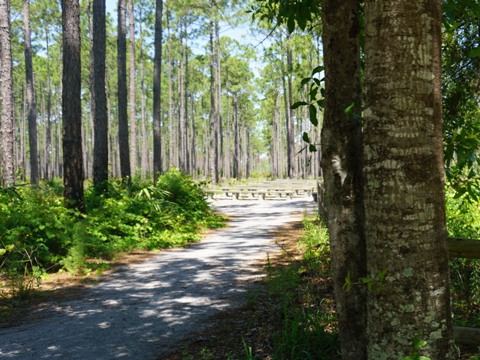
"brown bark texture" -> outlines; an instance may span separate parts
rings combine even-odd
[[[103,189],[108,179],[108,124],[105,69],[106,65],[106,13],[105,0],[93,0],[93,30],[92,53],[92,67],[91,71],[93,71],[92,83],[92,110],[94,127],[93,174],[94,186],[98,189]]]
[[[155,17],[155,38],[154,61],[153,97],[153,163],[154,181],[156,182],[162,170],[162,154],[161,147],[162,143],[161,136],[161,74],[162,52],[162,44],[163,30],[162,26],[163,4],[163,0],[156,0]]]
[[[453,359],[450,305],[448,254],[445,223],[444,177],[442,151],[440,68],[441,0],[391,0],[385,1],[367,0],[365,5],[366,19],[366,109],[364,113],[364,157],[366,233],[368,274],[373,286],[368,296],[368,310],[367,331],[369,359],[398,359],[412,353],[412,341],[416,335],[428,343],[422,354],[436,360]]]
[[[84,211],[84,206],[83,182],[84,178],[82,150],[81,80],[80,33],[79,6],[78,0],[62,0],[63,59],[62,87],[63,137],[64,191],[65,201],[67,206]]]
[[[137,131],[136,108],[136,55],[135,47],[136,49],[135,38],[135,17],[134,4],[133,0],[128,0],[129,33],[130,44],[129,65],[129,92],[130,124],[130,150],[131,170],[135,175],[137,168],[137,159],[138,155],[137,148]]]
[[[37,112],[34,79],[31,43],[30,26],[30,15],[29,0],[23,0],[23,13],[24,35],[25,72],[26,78],[26,99],[29,135],[30,159],[30,181],[33,185],[37,185],[39,181],[38,152],[37,139]]]
[[[126,62],[126,7],[125,0],[118,0],[118,26],[117,49],[117,61],[118,83],[118,126],[121,178],[131,177],[129,140],[128,117],[127,109],[128,105],[127,98],[127,85]]]
[[[347,277],[354,283],[366,275],[366,252],[363,232],[362,171],[361,124],[358,117],[360,107],[361,91],[359,76],[360,64],[359,29],[359,5],[357,0],[348,0],[340,2],[333,0],[323,0],[322,8],[325,78],[325,99],[324,120],[321,137],[322,165],[325,187],[327,196],[325,200],[328,211],[328,225],[330,236],[332,267],[341,346],[342,359],[366,360],[366,292],[363,286],[353,286],[347,291],[344,287]],[[351,106],[350,112],[345,110]]]
[[[15,128],[14,113],[13,88],[12,59],[10,24],[10,5],[9,0],[0,0],[0,88],[1,101],[0,126],[0,143],[1,149],[0,151],[2,159],[1,163],[2,177],[2,186],[7,187],[15,184],[14,151]]]

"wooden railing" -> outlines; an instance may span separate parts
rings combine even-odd
[[[450,238],[448,238],[449,258],[457,258],[480,259],[480,239]],[[455,326],[453,328],[455,342],[458,344],[473,346],[480,346],[480,328],[463,327]],[[317,184],[317,193],[313,195],[318,203],[318,211],[321,217],[326,218],[326,211],[327,211],[324,200],[324,192],[323,185],[319,181]]]

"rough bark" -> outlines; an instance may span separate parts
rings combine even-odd
[[[154,68],[153,91],[153,163],[154,181],[156,182],[162,170],[162,153],[161,148],[162,144],[161,137],[161,80],[162,46],[162,39],[163,35],[162,24],[163,2],[162,0],[156,0],[155,17],[155,35],[154,58]]]
[[[130,158],[129,137],[127,103],[127,86],[126,63],[126,9],[125,0],[118,0],[118,26],[117,49],[117,62],[118,84],[117,104],[118,110],[118,134],[119,142],[120,164],[121,178],[127,178],[131,176]]]
[[[2,185],[6,187],[14,185],[15,181],[14,156],[14,141],[15,131],[13,89],[12,60],[10,24],[10,7],[9,0],[0,0],[0,84],[1,90],[0,139],[2,162]]]
[[[106,59],[106,15],[105,0],[93,0],[93,28],[92,51],[91,59],[93,76],[92,79],[92,112],[94,127],[93,171],[93,179],[95,188],[101,190],[105,185],[108,178],[108,120],[107,109],[105,65]]]
[[[35,91],[32,56],[30,26],[30,17],[29,0],[23,0],[23,13],[24,35],[25,70],[26,80],[26,99],[29,135],[30,157],[30,181],[33,185],[37,185],[39,181],[38,154],[37,137],[37,111]]]
[[[420,336],[428,343],[424,355],[436,360],[453,359],[449,283],[448,253],[445,224],[444,178],[442,152],[441,102],[440,78],[441,6],[440,0],[391,0],[387,1],[369,0],[365,4],[366,20],[365,60],[366,68],[366,108],[364,120],[365,230],[368,252],[368,275],[380,288],[369,293],[367,330],[369,359],[398,359],[411,353],[412,341],[415,336]],[[386,274],[385,279],[379,282],[379,274]]]
[[[64,196],[67,207],[75,208],[84,212],[83,180],[84,180],[82,149],[82,134],[81,83],[80,31],[79,4],[77,0],[62,0],[63,57],[62,94],[63,132]]]
[[[324,120],[321,137],[322,141],[321,147],[323,156],[321,164],[323,169],[325,189],[328,196],[326,200],[330,238],[332,265],[342,355],[342,359],[366,360],[366,292],[363,286],[354,286],[347,292],[343,286],[349,277],[354,283],[366,275],[366,257],[365,240],[363,234],[362,175],[361,125],[356,116],[359,112],[361,93],[359,74],[360,65],[359,28],[359,5],[357,0],[348,0],[340,2],[333,0],[323,0],[322,8],[325,78],[325,101]],[[347,113],[346,109],[354,103],[351,113]]]
[[[136,68],[135,53],[136,55],[135,46],[136,48],[135,39],[135,17],[133,0],[128,0],[129,33],[130,44],[129,65],[129,87],[130,131],[130,149],[131,171],[135,174],[137,167],[137,131],[136,108]]]

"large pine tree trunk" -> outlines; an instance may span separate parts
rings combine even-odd
[[[93,177],[94,185],[97,190],[101,190],[105,185],[108,178],[108,120],[107,107],[105,66],[106,60],[106,15],[105,0],[93,0],[93,25],[92,52],[91,59],[93,76],[92,79],[92,114],[94,126],[93,172]]]
[[[81,93],[80,18],[79,5],[78,0],[62,0],[63,57],[62,94],[63,128],[63,155],[64,177],[64,191],[65,201],[67,206],[84,211],[83,183],[84,178],[82,152],[82,122]]]
[[[131,176],[130,158],[129,137],[127,103],[127,86],[126,63],[126,9],[125,0],[118,0],[118,23],[117,52],[118,93],[117,95],[118,119],[118,130],[119,146],[120,160],[121,178],[127,178]]]
[[[23,0],[23,13],[24,35],[25,66],[26,84],[26,98],[28,119],[30,155],[31,182],[33,185],[37,185],[39,181],[38,152],[37,139],[37,110],[35,92],[32,55],[30,28],[30,17],[29,0]]]
[[[410,354],[413,338],[418,335],[428,343],[423,354],[434,360],[453,359],[452,349],[448,254],[445,223],[444,176],[442,154],[441,95],[440,82],[441,0],[392,0],[386,1],[368,0],[365,7],[366,17],[365,61],[366,67],[366,110],[364,116],[364,157],[366,234],[369,278],[378,280],[368,297],[368,326],[367,331],[369,359],[398,359]]]
[[[13,84],[12,63],[11,41],[10,30],[10,7],[9,0],[0,0],[0,84],[1,90],[0,139],[2,162],[2,185],[6,187],[15,184],[14,151],[15,123],[14,118]]]
[[[366,252],[363,232],[362,173],[361,124],[358,119],[361,95],[359,75],[360,65],[359,30],[359,4],[357,0],[347,0],[340,2],[336,0],[323,0],[322,8],[325,78],[325,101],[324,120],[321,137],[322,161],[325,189],[327,194],[326,201],[330,239],[333,277],[342,354],[342,359],[361,360],[367,358],[366,349],[366,289],[362,286],[354,286],[347,292],[343,286],[348,276],[354,283],[366,275]],[[350,114],[345,110],[354,103]]]

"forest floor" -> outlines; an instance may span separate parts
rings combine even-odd
[[[71,278],[65,273],[44,283],[40,292],[36,292],[34,300],[19,302],[13,312],[0,309],[0,356],[15,359],[51,358],[86,359],[111,359],[119,357],[127,359],[174,359],[177,353],[180,359],[226,359],[232,352],[225,349],[226,357],[211,355],[199,344],[201,356],[189,355],[188,344],[195,347],[203,331],[207,331],[204,336],[214,339],[210,324],[228,324],[218,334],[221,340],[234,331],[251,346],[268,352],[268,340],[261,346],[256,340],[258,336],[249,337],[255,327],[245,316],[244,311],[253,303],[251,297],[255,297],[257,304],[261,303],[265,261],[281,251],[273,241],[272,233],[288,223],[301,220],[305,211],[311,211],[314,205],[309,199],[280,202],[260,201],[255,202],[237,201],[216,203],[220,212],[232,216],[228,227],[211,233],[202,241],[184,249],[175,249],[154,253],[136,252],[125,257],[100,276],[92,274],[86,278]],[[244,331],[233,327],[233,323],[248,324]]]

